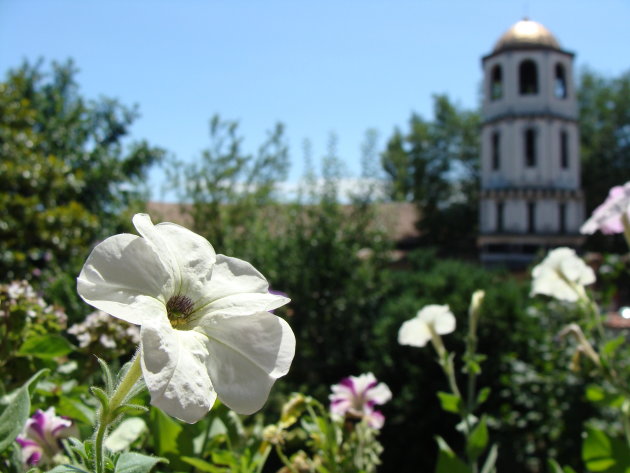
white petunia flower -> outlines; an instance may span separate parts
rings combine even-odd
[[[456,326],[456,320],[448,305],[437,305],[433,304],[424,307],[419,311],[415,317],[404,322],[399,331],[398,336],[398,342],[403,345],[422,347],[433,338],[431,334],[444,335],[453,332]]]
[[[174,417],[190,423],[196,422],[206,414],[218,397],[229,407],[241,414],[251,414],[263,406],[275,380],[288,372],[295,350],[295,337],[289,325],[282,319],[269,312],[289,302],[288,298],[269,293],[267,281],[254,267],[245,261],[217,254],[206,239],[176,224],[164,223],[153,225],[148,214],[136,214],[132,220],[140,236],[125,234],[112,236],[96,246],[88,258],[78,278],[78,292],[87,303],[116,317],[140,326],[140,350],[142,374],[151,396],[151,403]]]
[[[594,283],[596,279],[594,272],[571,248],[563,247],[550,251],[544,260],[532,270],[532,283],[531,296],[538,294],[550,296],[560,300],[574,302],[583,296],[585,286]]]

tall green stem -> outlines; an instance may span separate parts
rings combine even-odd
[[[142,375],[139,352],[135,354],[130,367],[123,378],[119,383],[109,399],[108,405],[104,406],[100,409],[96,432],[95,433],[95,469],[96,473],[104,473],[104,441],[110,424],[115,420],[117,408],[123,405],[132,389]]]

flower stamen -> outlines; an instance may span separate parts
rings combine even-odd
[[[181,295],[175,295],[169,299],[166,305],[167,315],[173,327],[177,327],[186,323],[189,316],[192,314],[194,306],[193,302],[189,297]]]

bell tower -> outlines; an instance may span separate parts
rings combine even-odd
[[[563,50],[554,36],[540,23],[525,19],[516,23],[498,40],[492,52],[482,58],[484,75],[482,113],[481,158],[480,233],[478,240],[482,262],[521,266],[530,262],[541,249],[559,246],[579,246],[583,240],[578,231],[584,219],[583,196],[580,185],[579,132],[577,123],[578,107],[573,78],[573,53]]]

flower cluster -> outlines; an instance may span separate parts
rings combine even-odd
[[[0,285],[0,318],[7,318],[17,313],[19,317],[24,317],[38,323],[42,323],[44,319],[54,320],[60,328],[65,328],[67,321],[67,316],[63,310],[58,307],[47,304],[45,300],[34,289],[27,281],[23,280]]]
[[[137,326],[114,320],[110,315],[102,311],[95,311],[88,315],[83,322],[72,325],[67,331],[77,338],[79,346],[100,357],[104,357],[104,352],[108,353],[112,358],[129,354],[140,342],[140,331]]]
[[[263,407],[274,381],[287,373],[295,352],[295,336],[286,321],[269,312],[289,302],[288,298],[269,292],[268,282],[253,266],[242,260],[218,254],[206,239],[178,225],[171,223],[154,224],[146,213],[133,216],[133,223],[140,236],[125,234],[114,235],[97,245],[87,259],[77,281],[78,294],[89,304],[122,320],[140,326],[140,362],[142,375],[151,396],[151,403],[176,418],[192,423],[204,416],[219,397],[223,403],[238,413],[250,414]]]
[[[341,417],[360,419],[365,420],[369,426],[375,429],[380,429],[384,424],[384,415],[379,411],[375,409],[375,405],[380,405],[385,403],[391,399],[392,395],[391,391],[385,383],[379,383],[372,373],[367,373],[356,377],[352,376],[343,379],[337,384],[331,387],[332,393],[329,397],[331,414]]]
[[[23,462],[28,465],[50,465],[54,462],[54,458],[62,452],[62,448],[60,444],[61,439],[76,435],[76,428],[70,420],[64,417],[56,416],[54,407],[50,407],[46,411],[38,410],[27,421],[22,434],[16,440],[21,447]]]

